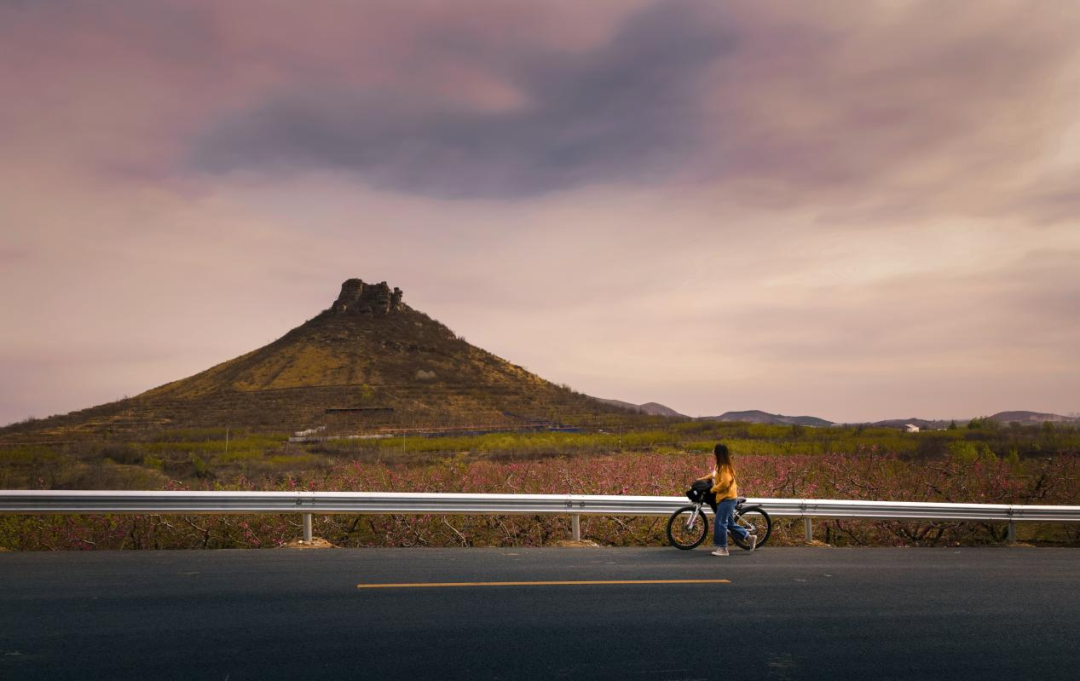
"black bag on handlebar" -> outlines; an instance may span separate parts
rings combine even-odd
[[[700,480],[693,483],[691,489],[686,492],[686,496],[694,503],[704,502],[708,503],[710,497],[716,496],[710,491],[713,484],[710,480]]]

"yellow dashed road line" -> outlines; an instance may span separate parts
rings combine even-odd
[[[386,583],[358,584],[357,589],[414,588],[473,587],[508,586],[566,586],[589,585],[640,585],[663,584],[728,584],[731,580],[723,579],[686,579],[682,580],[601,580],[579,581],[523,581],[501,582],[459,582],[437,583]]]

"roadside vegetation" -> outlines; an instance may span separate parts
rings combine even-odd
[[[597,425],[589,432],[494,433],[474,436],[424,437],[415,434],[368,440],[345,439],[291,444],[287,436],[208,429],[166,431],[127,441],[16,445],[0,448],[0,489],[183,489],[396,491],[679,495],[693,478],[707,473],[712,444],[724,440],[737,455],[742,493],[753,497],[828,498],[1032,504],[1080,504],[1080,430],[1063,426],[1010,427],[983,420],[945,431],[906,433],[888,428],[775,426],[753,424],[643,419]],[[275,547],[300,535],[299,516],[141,516],[0,516],[0,547],[19,550],[109,548]],[[529,546],[546,544],[569,537],[569,517],[328,516],[316,518],[316,534],[342,546]],[[1005,528],[1000,524],[836,520],[815,522],[815,537],[833,545],[941,545],[1002,542]],[[605,545],[661,544],[665,519],[582,517],[584,536]],[[1020,526],[1022,541],[1077,544],[1079,528],[1060,525]],[[796,543],[802,539],[802,526],[781,520],[773,543]]]

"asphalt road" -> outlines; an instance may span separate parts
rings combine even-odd
[[[718,560],[703,550],[647,549],[420,549],[42,553],[0,553],[0,679],[373,679],[396,678],[465,679],[830,679],[1080,679],[1080,550],[1039,548],[886,549],[770,548]],[[357,585],[609,580],[666,581],[646,584],[576,584],[362,588]],[[730,580],[705,583],[670,583],[665,580]]]

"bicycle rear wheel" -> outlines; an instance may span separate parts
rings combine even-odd
[[[749,506],[738,510],[738,515],[736,523],[758,537],[756,547],[760,548],[766,544],[771,534],[772,526],[771,518],[761,507]],[[735,536],[733,531],[732,541],[742,549],[750,550],[750,542]]]
[[[669,519],[666,531],[669,542],[674,546],[682,550],[691,550],[700,545],[708,535],[708,521],[703,511],[698,510],[695,517],[696,506],[685,506],[674,512]]]

